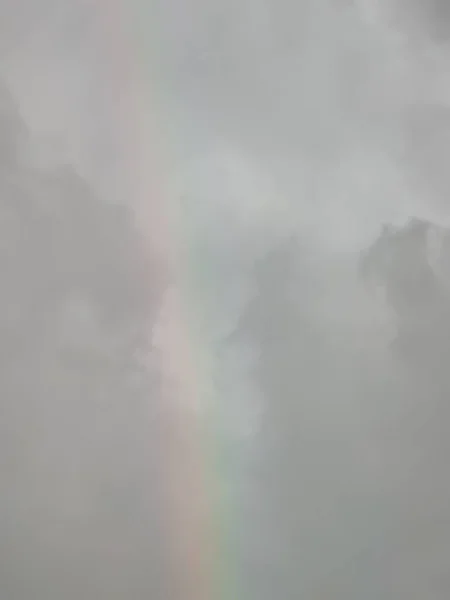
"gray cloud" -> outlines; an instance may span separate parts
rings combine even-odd
[[[390,286],[408,276],[401,243],[389,246],[388,259],[398,265],[398,280],[382,269],[380,279],[363,283],[357,273],[360,255],[379,235],[383,222],[401,226],[413,215],[447,226],[449,89],[446,6],[444,2],[243,0],[239,1],[154,0],[126,5],[130,37],[119,53],[130,52],[149,100],[148,113],[162,141],[155,152],[164,167],[160,174],[180,261],[187,325],[206,358],[200,375],[213,399],[215,434],[221,441],[221,476],[233,505],[229,557],[244,595],[272,598],[446,597],[448,589],[439,566],[448,549],[448,531],[432,521],[447,518],[445,481],[439,456],[444,455],[445,426],[438,430],[430,408],[447,378],[401,358],[393,347],[404,314],[390,300]],[[145,399],[135,392],[143,378],[129,349],[137,333],[144,331],[139,268],[131,231],[92,199],[68,172],[53,180],[56,166],[69,161],[103,197],[131,204],[127,149],[115,123],[119,89],[111,74],[111,45],[100,36],[103,14],[94,2],[0,2],[1,69],[6,84],[15,94],[26,125],[19,149],[7,147],[1,168],[4,232],[19,222],[18,231],[37,246],[11,260],[6,241],[20,248],[19,236],[4,237],[2,267],[5,289],[2,321],[30,318],[23,330],[35,344],[21,346],[12,364],[7,351],[2,364],[5,404],[5,494],[2,586],[7,597],[148,597],[148,592],[168,597],[161,587],[166,537],[155,524],[165,516],[157,491],[166,471],[158,373],[153,372]],[[14,212],[20,200],[42,217],[43,227],[60,219],[57,251],[46,248],[44,231]],[[43,281],[58,291],[61,272],[73,283],[81,271],[89,283],[66,298],[63,292],[48,306]],[[153,283],[152,319],[157,321],[164,287],[158,276]],[[424,348],[437,360],[439,347],[434,321]],[[29,298],[42,301],[43,314],[33,313]],[[445,278],[445,253],[442,249],[440,277]],[[5,162],[11,153],[20,166]],[[71,188],[77,202],[69,209]],[[404,306],[415,305],[413,292]]]

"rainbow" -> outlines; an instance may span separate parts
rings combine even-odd
[[[140,227],[144,232],[149,252],[158,255],[170,281],[160,319],[158,343],[161,359],[165,405],[168,409],[168,433],[163,453],[167,476],[165,488],[167,512],[167,534],[171,548],[169,574],[174,586],[173,599],[206,600],[236,597],[228,548],[228,536],[231,520],[226,518],[228,503],[223,493],[219,464],[221,444],[215,424],[213,390],[208,378],[207,349],[201,339],[196,339],[189,313],[189,296],[186,284],[191,266],[181,255],[179,241],[183,234],[183,223],[177,222],[175,206],[171,205],[164,190],[163,165],[159,164],[162,153],[155,154],[155,149],[163,147],[161,138],[149,121],[151,90],[136,40],[133,7],[121,0],[96,0],[94,8],[98,14],[98,39],[103,41],[101,50],[108,69],[108,85],[113,85],[113,116],[116,141],[127,160],[125,167]],[[197,410],[201,402],[202,411]]]

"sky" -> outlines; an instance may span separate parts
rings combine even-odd
[[[206,358],[203,367],[222,391],[218,401],[231,439],[247,440],[240,463],[258,453],[258,394],[250,373],[259,350],[244,342],[224,349],[224,339],[235,330],[254,293],[252,275],[255,263],[293,232],[301,238],[315,258],[316,274],[325,290],[313,313],[330,339],[341,331],[355,341],[341,368],[349,379],[357,344],[364,344],[369,355],[386,362],[385,346],[391,333],[387,307],[356,284],[351,263],[377,236],[384,222],[400,224],[415,215],[442,225],[450,224],[450,177],[445,158],[450,148],[450,13],[444,0],[149,0],[109,3],[91,0],[0,0],[0,72],[15,95],[32,135],[35,161],[45,165],[72,162],[106,198],[132,206],[142,222],[147,198],[158,188],[160,206],[148,214],[166,223],[161,243],[176,248],[185,294],[187,321]],[[334,398],[338,405],[309,405],[310,417],[321,419],[321,430],[345,432],[377,474],[396,462],[387,449],[381,459],[367,437],[370,410],[363,393]],[[168,294],[169,322],[167,340],[181,328]],[[149,238],[158,234],[159,220],[147,230]]]

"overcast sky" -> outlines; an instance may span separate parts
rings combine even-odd
[[[348,259],[375,239],[383,222],[402,223],[412,216],[424,216],[440,224],[450,224],[448,154],[450,150],[450,11],[445,0],[133,0],[114,3],[122,10],[121,35],[108,37],[110,21],[121,13],[107,3],[87,0],[0,0],[0,72],[15,94],[32,135],[35,159],[45,165],[71,161],[107,197],[135,206],[143,199],[134,197],[133,178],[143,176],[142,187],[147,191],[146,166],[157,176],[163,212],[180,219],[171,231],[173,245],[182,253],[188,290],[194,290],[189,309],[197,334],[209,352],[208,371],[228,389],[227,417],[232,431],[256,431],[252,418],[257,394],[252,386],[251,364],[257,349],[242,344],[221,356],[223,339],[235,328],[252,295],[254,263],[294,231],[315,256],[315,272],[325,291],[313,310],[329,339],[348,335],[350,351],[342,358],[343,377],[351,389],[352,362],[363,339],[368,355],[385,362],[389,316],[383,303],[368,297],[355,280]],[[346,432],[361,458],[358,469],[370,464],[378,474],[390,461],[378,458],[365,437],[370,407],[363,392],[357,397],[348,392],[324,404],[307,406],[326,431]],[[139,169],[130,171],[130,155],[138,155]],[[130,144],[123,134],[137,130]],[[259,443],[254,435],[254,453]]]

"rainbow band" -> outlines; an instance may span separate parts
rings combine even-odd
[[[169,575],[174,585],[171,595],[174,599],[201,600],[235,597],[231,590],[226,553],[226,535],[231,522],[223,518],[226,504],[219,486],[220,465],[217,459],[217,435],[214,416],[214,398],[206,398],[208,418],[204,420],[199,417],[198,403],[208,391],[208,385],[199,386],[199,381],[204,382],[208,367],[200,358],[208,353],[200,342],[193,344],[194,333],[189,325],[190,319],[186,313],[187,295],[183,282],[189,272],[189,265],[184,265],[174,239],[178,234],[172,206],[161,200],[165,194],[157,187],[163,170],[159,168],[157,177],[155,166],[158,162],[150,147],[150,142],[156,148],[162,146],[148,123],[149,105],[144,83],[147,79],[132,50],[133,29],[128,4],[120,0],[97,0],[96,7],[100,12],[98,39],[105,40],[104,52],[109,71],[108,75],[116,103],[113,110],[114,126],[117,131],[117,142],[127,158],[126,170],[139,226],[144,230],[149,252],[158,254],[172,284],[167,294],[162,313],[163,321],[160,348],[161,353],[164,400],[168,415],[166,445],[162,453],[167,480],[167,521],[171,550]]]

